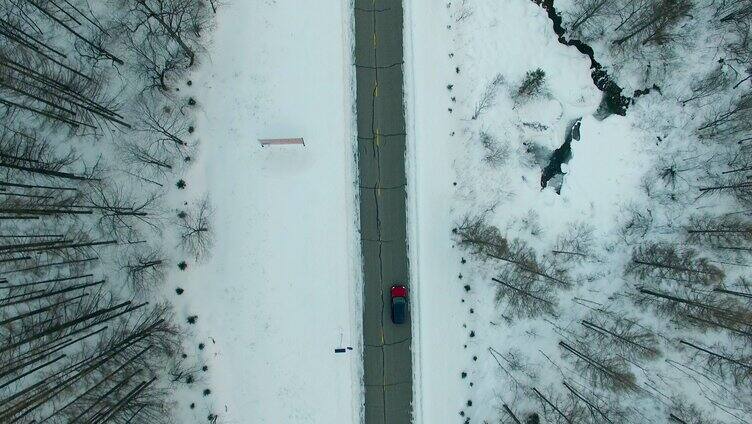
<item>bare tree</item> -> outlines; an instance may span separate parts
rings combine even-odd
[[[509,241],[503,236],[497,228],[486,224],[481,216],[474,218],[466,218],[454,231],[458,236],[460,245],[467,248],[473,253],[480,256],[496,259],[517,268],[517,272],[524,274],[529,274],[532,278],[539,279],[560,288],[568,288],[571,284],[568,280],[565,270],[561,269],[549,256],[539,260],[535,251],[522,240],[516,239]]]
[[[639,325],[634,321],[622,316],[611,317],[607,319],[597,314],[593,314],[590,318],[580,321],[584,331],[582,338],[594,346],[598,346],[603,349],[612,351],[620,356],[633,361],[640,359],[654,359],[660,354],[657,337],[651,330]]]
[[[675,246],[666,244],[655,243],[641,246],[634,250],[631,262],[626,267],[625,274],[637,277],[640,281],[653,282],[657,280],[672,280],[690,283],[710,284],[722,281],[724,277],[723,271],[710,263],[706,258],[700,257],[698,253],[691,249],[677,250]]]
[[[723,421],[718,420],[699,408],[696,404],[693,404],[685,400],[674,397],[671,400],[671,411],[667,417],[669,422],[680,424],[723,424]]]
[[[471,118],[472,120],[476,120],[480,115],[484,113],[493,106],[498,91],[498,87],[504,83],[504,78],[501,74],[497,74],[486,87],[475,107],[474,112]]]
[[[652,306],[659,315],[670,318],[677,324],[683,326],[693,326],[704,329],[722,329],[748,338],[751,334],[745,326],[752,317],[752,312],[749,307],[734,300],[722,297],[712,292],[688,291],[681,293],[674,291],[662,291],[639,287],[633,301],[639,306],[643,307]]]
[[[685,228],[687,239],[690,243],[707,247],[722,249],[731,248],[737,248],[741,249],[745,248],[752,249],[752,224],[737,216],[730,215],[718,217],[710,215],[693,216]]]
[[[729,347],[718,344],[708,347],[701,346],[697,343],[684,340],[680,340],[680,344],[687,347],[695,353],[695,357],[700,356],[703,358],[707,368],[712,370],[723,378],[730,377],[737,387],[746,387],[752,378],[752,353],[750,353],[748,348],[743,347],[733,350]]]
[[[567,28],[570,32],[581,35],[582,33],[580,26],[586,26],[597,27],[602,25],[600,18],[605,15],[608,11],[614,7],[616,2],[613,0],[585,0],[571,5],[573,6],[564,16],[567,23]],[[587,32],[592,32],[589,29]]]
[[[496,227],[486,224],[483,217],[478,216],[476,217],[465,217],[463,221],[452,231],[457,235],[460,245],[464,247],[474,254],[478,255],[481,259],[489,255],[503,256],[509,253],[509,244],[507,240]]]
[[[132,21],[131,30],[143,32],[151,36],[155,35],[167,39],[178,46],[188,60],[187,67],[191,67],[195,61],[196,49],[200,47],[199,39],[210,26],[212,22],[208,7],[205,3],[193,0],[131,0],[130,5],[130,14]]]
[[[593,349],[593,346],[585,344],[577,344],[560,341],[559,344],[565,356],[572,358],[577,368],[583,372],[594,386],[616,392],[633,391],[637,389],[635,377],[631,372],[628,365],[624,359],[610,351],[599,349]]]
[[[546,93],[546,86],[545,73],[542,69],[538,68],[527,72],[522,82],[515,92],[513,97],[523,99],[533,97]]]
[[[169,45],[164,45],[164,39],[154,36],[139,37],[137,38],[135,34],[131,34],[128,41],[128,45],[130,50],[135,56],[134,66],[136,71],[144,80],[148,81],[147,88],[158,88],[163,91],[167,91],[171,88],[167,84],[183,75],[185,70],[185,58],[178,52]]]
[[[714,4],[716,8],[714,14],[716,18],[719,18],[720,22],[740,22],[752,16],[752,1],[748,0],[722,0]]]
[[[455,22],[460,23],[467,19],[473,15],[473,9],[468,5],[469,1],[467,0],[461,0],[456,12],[453,14]]]
[[[123,157],[123,162],[131,167],[135,174],[144,177],[154,179],[164,179],[168,175],[174,172],[176,166],[175,155],[171,152],[164,148],[164,145],[160,143],[144,143],[143,140],[132,139],[124,142],[120,147]]]
[[[673,31],[678,23],[684,18],[688,16],[693,6],[691,0],[639,0],[627,2],[626,7],[620,11],[622,20],[615,30],[619,37],[613,40],[613,45],[620,46],[635,39],[640,45],[653,44],[664,44],[674,39],[676,35]]]
[[[192,205],[190,210],[183,212],[179,214],[181,233],[181,244],[186,251],[197,259],[201,258],[208,254],[213,242],[213,236],[211,222],[213,211],[208,197],[203,197]]]
[[[718,178],[713,179],[704,186],[699,187],[700,196],[719,195],[727,195],[737,199],[742,205],[752,205],[752,184],[745,175],[734,173],[729,177],[725,175]]]
[[[752,92],[749,91],[744,93],[731,104],[727,107],[715,108],[715,110],[707,116],[704,123],[696,130],[700,138],[715,139],[730,141],[735,137],[752,132]]]
[[[593,238],[593,234],[594,228],[590,225],[582,222],[570,225],[568,230],[559,236],[552,252],[553,254],[561,257],[566,261],[581,262],[585,260],[593,258],[593,246],[595,242]]]
[[[697,100],[719,95],[729,88],[733,82],[733,77],[728,68],[722,64],[720,64],[703,77],[697,80],[694,80],[691,84],[692,95],[681,102],[684,104]]]
[[[550,284],[546,283],[527,273],[522,273],[514,267],[507,267],[499,276],[491,279],[497,284],[496,297],[496,302],[504,305],[504,311],[514,316],[522,318],[533,318],[547,315],[554,317],[558,306],[555,287]]]
[[[185,151],[189,144],[187,138],[190,131],[190,127],[187,117],[170,105],[156,103],[142,98],[137,105],[140,117],[140,121],[135,128],[136,131],[146,134],[149,141],[143,144],[153,144],[154,146],[149,148],[151,152],[162,151],[177,155],[182,158],[185,156]]]
[[[86,206],[92,209],[96,216],[98,225],[105,234],[110,234],[116,238],[132,242],[138,240],[146,232],[161,234],[161,214],[159,206],[160,193],[152,192],[137,194],[123,186],[113,186],[100,183],[90,184],[86,199]]]
[[[138,248],[132,250],[129,255],[125,255],[121,256],[120,265],[121,270],[125,273],[127,280],[132,286],[136,293],[145,291],[156,286],[164,281],[166,276],[166,268],[167,262],[166,255],[161,251],[157,249],[143,250],[140,245]]]
[[[182,333],[174,326],[172,312],[150,289],[165,280],[165,266],[172,258],[151,247],[160,234],[163,206],[158,202],[160,191],[151,186],[134,192],[131,182],[113,164],[125,164],[140,177],[169,172],[185,156],[190,118],[175,108],[166,106],[161,92],[127,84],[139,69],[155,84],[168,87],[198,55],[204,30],[211,25],[207,3],[194,0],[139,0],[89,7],[87,0],[11,0],[0,3],[0,186],[0,333],[0,422],[168,423],[172,417],[169,408],[175,383],[170,381],[170,365],[180,361]],[[199,209],[185,221],[196,231],[189,239],[204,239],[209,215]],[[105,146],[112,139],[126,140],[118,151]],[[72,148],[85,145],[79,154]]]
[[[545,421],[558,424],[576,424],[574,423],[594,424],[599,421],[594,421],[590,420],[591,415],[589,414],[585,404],[580,399],[568,392],[564,393],[559,392],[552,389],[540,389],[533,387],[531,391],[539,403],[539,409]]]

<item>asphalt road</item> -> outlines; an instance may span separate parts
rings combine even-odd
[[[401,0],[355,0],[355,57],[357,88],[357,114],[360,185],[360,208],[364,282],[364,307],[363,316],[364,346],[365,424],[402,424],[411,422],[412,383],[411,322],[396,326],[391,322],[389,288],[396,283],[408,285],[408,270],[406,224],[405,121],[403,99],[403,10]]]

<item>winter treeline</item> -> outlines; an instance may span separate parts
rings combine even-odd
[[[457,244],[472,255],[475,266],[493,288],[500,321],[491,325],[506,325],[537,347],[502,344],[488,348],[489,356],[505,377],[498,416],[503,423],[651,423],[649,414],[659,411],[666,423],[744,423],[752,421],[752,280],[750,272],[752,243],[752,2],[745,0],[590,0],[568,4],[562,14],[566,36],[590,43],[606,64],[614,61],[612,77],[618,78],[621,72],[642,75],[641,85],[662,85],[654,100],[633,99],[633,103],[653,101],[634,112],[640,116],[661,115],[646,132],[649,142],[644,145],[657,151],[656,169],[645,168],[641,199],[625,203],[617,234],[605,234],[585,223],[574,223],[552,243],[544,243],[533,234],[521,235],[508,221],[506,229],[494,226],[485,214],[471,214],[457,223],[453,231]]]
[[[505,404],[501,415],[506,422],[524,421],[522,411],[532,408],[546,422],[597,423],[608,422],[640,422],[641,410],[630,407],[630,403],[648,399],[665,408],[679,422],[727,422],[697,420],[697,406],[686,401],[677,388],[662,386],[666,363],[699,384],[712,404],[741,419],[752,413],[752,394],[749,390],[752,333],[749,326],[752,321],[752,291],[744,280],[728,282],[722,268],[696,250],[671,244],[637,244],[612,297],[609,305],[581,297],[576,286],[584,284],[583,275],[576,272],[579,267],[594,269],[588,276],[595,276],[602,260],[594,255],[587,246],[594,243],[587,228],[579,228],[562,237],[555,247],[540,256],[525,240],[507,240],[498,229],[477,218],[464,220],[455,230],[458,242],[479,260],[495,287],[499,313],[508,325],[529,320],[544,320],[557,340],[541,340],[541,347],[555,342],[560,352],[562,365],[540,352],[546,358],[534,366],[515,347],[503,352],[489,346],[489,352],[512,384],[519,405]],[[539,387],[541,374],[561,374],[561,386]],[[670,325],[655,327],[653,315]],[[562,310],[561,303],[569,305],[568,310]]]
[[[137,0],[115,1],[57,0],[0,0],[0,241],[0,422],[71,423],[156,423],[172,421],[173,391],[198,369],[186,359],[180,329],[167,302],[160,293],[167,274],[177,263],[173,244],[185,247],[185,255],[198,256],[209,250],[209,203],[205,199],[184,210],[170,205],[163,198],[190,161],[195,145],[192,109],[197,101],[181,94],[179,88],[191,86],[186,77],[202,56],[202,45],[212,26],[213,5],[197,0]]]

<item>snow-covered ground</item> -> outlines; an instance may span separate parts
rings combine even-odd
[[[570,413],[578,401],[562,384],[563,380],[577,392],[597,397],[624,413],[624,422],[664,422],[671,411],[692,417],[690,404],[707,404],[691,380],[668,365],[673,360],[690,365],[692,356],[678,344],[681,336],[703,340],[696,327],[678,331],[671,321],[635,307],[632,298],[638,281],[623,274],[635,246],[645,242],[641,237],[627,241],[623,231],[635,211],[658,216],[651,236],[671,238],[681,247],[681,218],[698,208],[697,203],[657,204],[652,197],[659,148],[660,135],[645,120],[658,122],[683,113],[671,97],[661,104],[646,96],[625,117],[614,115],[600,121],[594,117],[602,96],[591,80],[588,58],[572,47],[561,46],[543,9],[530,0],[444,2],[439,8],[434,1],[416,0],[408,4],[406,52],[410,189],[410,240],[415,306],[416,418],[419,423],[456,422],[497,422],[511,418],[502,408],[505,403],[523,420],[526,413],[548,411],[544,422],[563,422],[532,389],[536,389]],[[572,289],[558,296],[555,317],[516,318],[504,302],[496,302],[498,285],[490,280],[510,266],[461,249],[452,231],[467,217],[481,217],[508,241],[519,240],[571,279]],[[641,392],[614,394],[594,387],[557,342],[588,339],[579,321],[590,316],[627,317],[660,340],[661,359],[630,364]],[[562,166],[563,175],[541,190],[541,173],[554,150],[561,146],[572,123],[582,117],[579,140],[572,142],[572,159]],[[546,74],[540,95],[520,96],[519,88],[527,73],[539,68]],[[584,260],[558,257],[553,250],[572,245],[574,228],[581,230],[583,251],[565,254],[589,258]],[[731,418],[707,405],[698,408],[717,418]],[[493,93],[485,107],[481,99],[490,89]],[[687,138],[671,137],[681,144]]]
[[[454,173],[453,158],[457,157],[462,147],[449,133],[456,130],[452,120],[446,119],[448,103],[445,88],[454,76],[447,47],[451,43],[445,30],[447,11],[430,0],[416,0],[405,5],[405,97],[407,105],[407,158],[408,186],[408,226],[411,279],[413,286],[412,302],[414,368],[414,414],[416,423],[440,423],[457,414],[465,389],[459,384],[460,366],[464,352],[461,345],[464,335],[458,324],[462,319],[465,308],[460,302],[461,288],[453,277],[459,270],[459,255],[452,247],[451,233]]]
[[[229,2],[220,9],[207,62],[203,63],[190,88],[200,107],[197,130],[201,144],[197,162],[186,179],[195,192],[209,191],[215,208],[213,253],[203,264],[189,263],[188,271],[179,274],[176,283],[185,289],[177,312],[185,316],[198,315],[196,334],[207,346],[204,352],[210,371],[206,386],[211,389],[211,401],[222,423],[338,423],[359,422],[361,413],[360,294],[360,251],[357,243],[356,180],[353,146],[353,106],[351,42],[351,4],[337,1],[309,2],[285,0]],[[260,147],[257,138],[305,137],[305,146]],[[191,414],[203,421],[207,412],[199,407]],[[346,354],[334,354],[334,348],[353,346]]]

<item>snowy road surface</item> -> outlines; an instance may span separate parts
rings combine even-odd
[[[357,121],[358,133],[361,233],[364,281],[363,313],[365,412],[365,424],[398,424],[411,422],[412,380],[411,321],[409,317],[405,323],[397,326],[391,322],[390,287],[395,284],[409,284],[406,233],[405,122],[403,102],[403,45],[402,41],[403,9],[401,0],[357,0],[355,4],[355,61],[357,68]]]
[[[208,381],[201,383],[210,389],[222,423],[358,423],[361,414],[360,291],[360,264],[356,225],[351,39],[350,30],[352,11],[348,2],[330,0],[313,2],[280,0],[231,2],[221,9],[208,63],[203,63],[193,86],[200,110],[197,125],[201,145],[193,173],[186,177],[188,188],[196,193],[207,190],[215,207],[215,246],[211,258],[203,264],[190,264],[185,276],[182,314],[198,314],[197,333],[207,339],[206,359],[210,369]],[[305,137],[306,146],[275,146],[260,148],[257,138]],[[354,350],[335,355],[334,348],[354,345]],[[196,411],[197,416],[206,419],[205,411]]]

